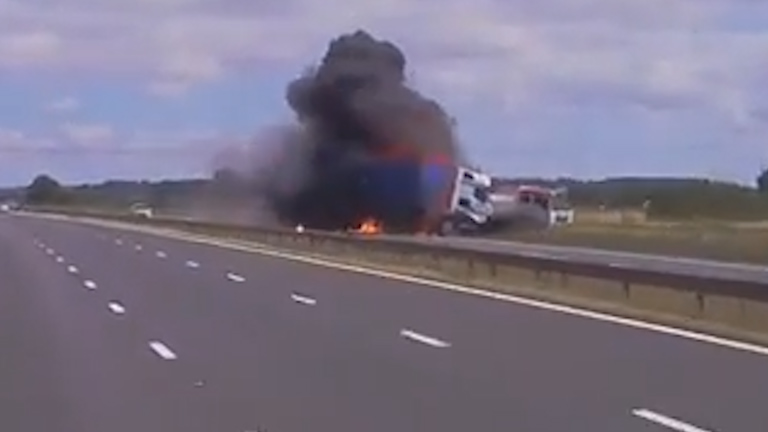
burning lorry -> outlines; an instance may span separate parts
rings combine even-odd
[[[362,161],[357,165],[355,175],[362,201],[362,217],[353,229],[366,233],[385,231],[391,233],[420,233],[446,235],[479,231],[488,223],[493,214],[493,206],[490,200],[491,177],[479,171],[459,165],[449,159],[441,159],[437,157],[417,158],[397,156],[380,156]]]
[[[451,160],[435,158],[417,159],[392,157],[385,158],[377,157],[359,165],[358,177],[364,202],[364,213],[351,228],[361,234],[394,233],[422,233],[440,235],[479,234],[502,230],[540,230],[567,223],[572,219],[573,211],[568,205],[563,191],[523,185],[508,193],[499,193],[492,187],[492,178],[479,170],[457,164]]]
[[[311,155],[312,164],[307,162],[302,182],[295,183],[296,189],[281,189],[274,187],[286,184],[281,174],[290,173],[291,163],[275,163],[275,169],[262,178],[272,181],[266,189],[263,182],[258,191],[269,200],[266,209],[271,209],[280,224],[301,230],[350,231],[362,234],[415,234],[446,235],[481,234],[504,230],[541,230],[560,223],[561,213],[568,211],[560,191],[523,185],[506,188],[497,187],[498,181],[480,170],[462,163],[450,155],[438,152],[412,152],[405,146],[391,146],[382,151],[352,152],[326,148]]]

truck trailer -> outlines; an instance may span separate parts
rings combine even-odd
[[[403,155],[379,155],[360,161],[355,176],[358,180],[360,195],[363,199],[363,211],[361,223],[367,221],[376,221],[388,233],[422,233],[447,235],[480,230],[491,218],[494,209],[490,200],[491,178],[482,172],[456,164],[453,160],[436,156],[418,157]]]

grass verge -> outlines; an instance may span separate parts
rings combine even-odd
[[[576,224],[571,226],[559,227],[546,232],[499,233],[493,238],[525,242],[567,246],[578,246],[623,251],[709,259],[732,262],[741,262],[768,265],[768,229],[746,228],[722,225],[687,224],[625,225]]]

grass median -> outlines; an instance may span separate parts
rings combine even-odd
[[[493,238],[533,243],[568,246],[577,246],[615,250],[717,260],[733,262],[741,262],[768,265],[768,228],[761,226],[749,226],[730,224],[704,223],[630,223],[622,224],[579,223],[571,225],[555,228],[546,232],[499,233]]]

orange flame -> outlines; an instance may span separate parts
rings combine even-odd
[[[370,235],[380,234],[383,230],[382,224],[376,220],[372,218],[366,218],[354,231],[357,233],[363,234]]]

